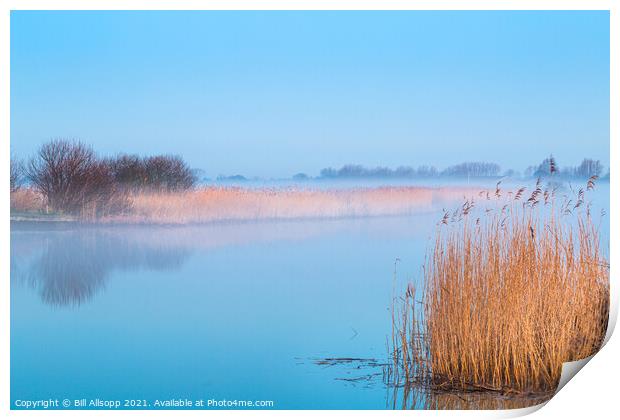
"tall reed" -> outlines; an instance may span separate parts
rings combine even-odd
[[[483,201],[496,203],[495,210],[475,211],[476,204],[470,199],[455,213],[445,213],[425,265],[423,288],[417,291],[411,284],[394,312],[392,345],[393,381],[400,384],[421,384],[435,390],[475,390],[524,393],[549,392],[556,388],[561,374],[562,363],[590,356],[599,349],[606,333],[609,303],[609,264],[599,248],[599,233],[582,189],[573,200],[557,205],[554,190],[543,190],[540,180],[527,200],[523,189],[507,195],[498,188]],[[595,186],[593,177],[588,183],[587,191]]]

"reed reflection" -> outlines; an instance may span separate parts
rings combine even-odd
[[[552,397],[553,393],[541,394],[543,393],[521,395],[484,392],[441,392],[414,385],[400,386],[388,385],[388,408],[394,409],[429,410],[501,410],[525,408],[545,403]]]

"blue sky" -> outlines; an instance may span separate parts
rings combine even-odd
[[[552,152],[561,166],[577,164],[586,155],[609,165],[609,12],[240,12],[13,12],[11,16],[11,152],[20,157],[30,156],[43,141],[58,137],[78,138],[93,145],[101,154],[130,153],[176,153],[210,176],[239,173],[252,176],[285,177],[300,172],[316,175],[322,167],[353,163],[388,166],[433,164],[441,167],[467,160],[489,160],[520,171]]]

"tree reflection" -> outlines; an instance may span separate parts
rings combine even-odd
[[[417,237],[428,227],[430,218],[392,218],[319,220],[233,223],[218,223],[199,225],[100,225],[82,226],[70,224],[11,222],[11,280],[27,284],[36,289],[45,303],[57,306],[79,305],[88,301],[103,289],[112,271],[123,271],[143,269],[162,271],[179,269],[189,255],[194,252],[203,253],[226,247],[239,247],[285,241],[293,243],[321,236],[363,232],[374,237]]]
[[[179,269],[190,253],[187,247],[167,246],[165,242],[152,243],[142,240],[139,231],[110,230],[91,228],[82,229],[22,232],[22,234],[12,237],[11,270],[11,277],[26,284],[35,289],[45,303],[54,306],[78,306],[89,301],[98,293],[104,289],[109,276],[115,270],[125,271],[142,269],[157,270]],[[23,250],[30,250],[30,255]]]

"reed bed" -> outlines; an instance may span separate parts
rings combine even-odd
[[[564,362],[585,358],[595,353],[601,346],[606,332],[609,309],[609,265],[599,246],[599,232],[585,195],[594,185],[595,176],[573,197],[558,204],[554,188],[543,189],[540,179],[530,195],[524,188],[505,194],[498,186],[494,194],[481,193],[483,206],[468,200],[455,213],[446,212],[439,223],[438,231],[424,268],[424,284],[417,289],[410,283],[403,298],[394,301],[390,381],[398,386],[421,386],[436,391],[489,391],[507,394],[549,393],[556,389]]]
[[[471,194],[473,190],[466,188],[378,187],[380,188],[332,189],[267,188],[253,189],[233,187],[208,187],[185,192],[167,193],[141,193],[130,196],[130,210],[125,214],[106,218],[106,221],[132,223],[156,223],[169,224],[202,223],[224,221],[275,220],[354,217],[400,215],[423,211],[428,211],[443,204],[461,199],[465,194]]]
[[[30,188],[21,188],[10,193],[10,209],[14,212],[42,212],[46,209],[45,199],[41,194]]]

